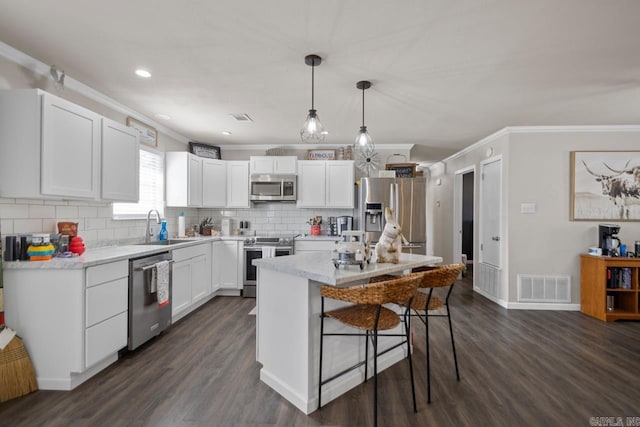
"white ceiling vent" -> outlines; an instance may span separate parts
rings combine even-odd
[[[253,121],[248,114],[240,113],[232,113],[230,114],[236,121],[241,122],[253,122]]]

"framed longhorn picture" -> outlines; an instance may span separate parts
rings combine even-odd
[[[640,151],[572,151],[571,156],[571,220],[584,220],[597,221],[604,220],[627,221],[640,221]]]

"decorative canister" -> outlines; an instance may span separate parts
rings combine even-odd
[[[321,226],[319,225],[311,225],[310,228],[311,230],[310,234],[315,236],[319,236],[321,233]]]

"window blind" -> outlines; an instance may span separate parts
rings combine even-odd
[[[113,219],[140,219],[145,218],[150,209],[157,209],[164,218],[164,153],[145,148],[140,148],[140,155],[139,188],[139,203],[113,203]]]

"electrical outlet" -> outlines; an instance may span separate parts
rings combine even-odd
[[[521,203],[521,213],[524,214],[532,214],[536,213],[536,203]]]

